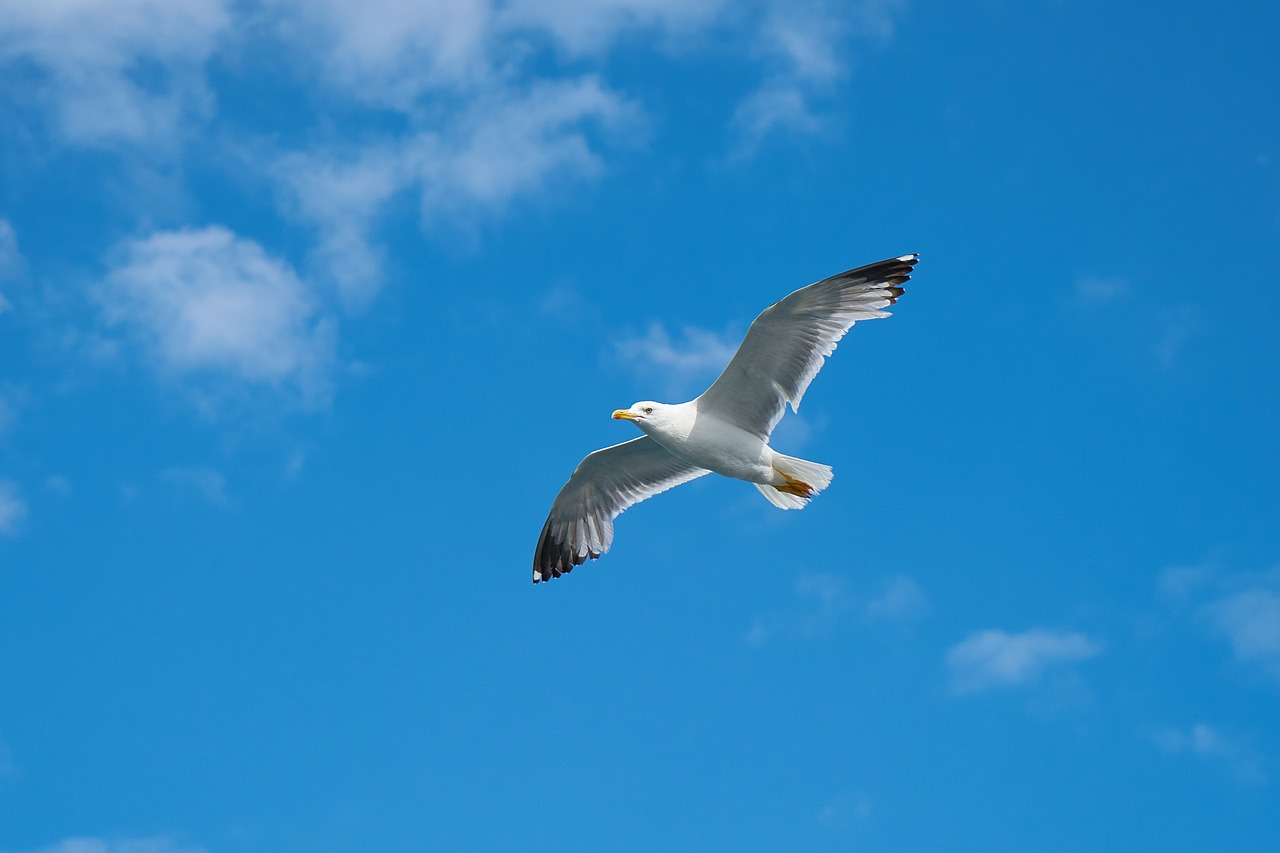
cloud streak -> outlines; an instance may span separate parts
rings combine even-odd
[[[180,842],[168,837],[161,837],[108,839],[96,837],[73,837],[62,840],[54,844],[36,849],[28,853],[205,853],[205,848]]]
[[[832,573],[805,574],[797,580],[794,591],[796,603],[789,609],[757,618],[745,637],[749,645],[762,645],[779,636],[787,635],[810,639],[829,634],[846,621],[867,625],[904,622],[918,617],[929,609],[923,591],[915,581],[904,575],[893,576],[880,584],[877,592],[860,595],[854,593],[846,578]]]
[[[684,326],[675,336],[662,324],[654,321],[643,334],[620,335],[614,343],[614,355],[641,379],[659,383],[669,395],[700,393],[716,378],[732,358],[740,342],[740,336],[721,335],[693,326]]]
[[[1232,647],[1234,658],[1244,664],[1257,666],[1274,678],[1280,679],[1280,584],[1269,585],[1259,584],[1221,597],[1205,605],[1202,612],[1215,633],[1226,638]]]
[[[1171,726],[1160,729],[1154,733],[1153,740],[1161,750],[1174,755],[1187,755],[1200,759],[1224,764],[1240,781],[1259,785],[1266,781],[1266,775],[1261,766],[1255,751],[1242,739],[1229,736],[1217,728],[1204,723],[1198,723],[1184,728]]]
[[[1100,654],[1103,649],[1102,644],[1080,633],[1054,631],[1038,628],[1019,633],[1010,633],[996,629],[974,632],[947,652],[946,659],[952,691],[959,695],[970,694],[997,688],[1021,685],[1033,682],[1047,669],[1053,666],[1090,659]]]
[[[17,484],[12,481],[0,478],[0,535],[7,536],[15,535],[20,524],[27,515],[27,506],[20,496]]]
[[[1225,572],[1209,567],[1181,566],[1167,569],[1159,579],[1159,589],[1167,604],[1174,605],[1181,614],[1213,636],[1226,641],[1231,649],[1233,659],[1242,666],[1255,669],[1276,680],[1280,680],[1280,568],[1264,572]]]

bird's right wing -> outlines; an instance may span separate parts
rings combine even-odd
[[[918,259],[914,253],[853,269],[795,291],[759,314],[725,371],[697,401],[699,411],[712,413],[766,440],[789,404],[796,410],[808,386],[838,342],[856,321],[889,316],[883,309],[894,304]]]
[[[537,583],[569,572],[575,567],[608,551],[613,538],[613,519],[631,505],[710,472],[679,459],[646,435],[627,442],[595,451],[583,459],[554,501],[538,542],[533,565],[533,583]]]

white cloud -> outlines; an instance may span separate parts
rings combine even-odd
[[[1154,732],[1152,738],[1158,747],[1168,753],[1176,755],[1184,754],[1206,760],[1222,762],[1242,781],[1259,784],[1267,780],[1255,752],[1245,740],[1227,735],[1216,728],[1203,723],[1197,723],[1185,728],[1175,727],[1164,727]]]
[[[872,804],[870,798],[863,790],[849,790],[843,792],[823,806],[818,813],[818,818],[821,823],[836,827],[843,827],[855,822],[865,821],[872,816]]]
[[[1280,679],[1280,582],[1269,586],[1257,585],[1219,598],[1204,606],[1203,611],[1214,631],[1228,638],[1237,661],[1259,666],[1274,677]]]
[[[517,31],[524,29],[545,31],[570,54],[594,53],[604,50],[625,33],[647,29],[664,30],[675,35],[686,35],[713,22],[726,5],[725,0],[511,0],[500,12],[502,28]]]
[[[378,290],[382,275],[381,251],[371,243],[372,222],[389,201],[400,192],[417,192],[424,227],[465,225],[481,214],[501,213],[514,199],[537,192],[554,179],[591,178],[604,168],[590,138],[593,131],[610,135],[638,125],[639,109],[594,77],[537,83],[523,90],[508,86],[480,94],[433,129],[370,143],[353,149],[289,153],[279,158],[274,172],[290,210],[317,225],[320,237],[314,259],[321,274],[334,281],[350,305],[362,305]]]
[[[15,277],[23,266],[24,262],[18,246],[16,234],[10,222],[6,219],[0,219],[0,282]],[[0,292],[0,316],[12,310],[12,303]]]
[[[585,132],[584,123],[595,123],[606,130],[621,129],[637,121],[636,108],[592,75],[576,79],[539,83],[524,91],[504,91],[476,101],[460,118],[451,136],[421,138],[410,156],[423,184],[423,212],[429,219],[439,211],[450,213],[474,204],[499,210],[515,196],[541,187],[550,176],[561,174],[593,176],[603,167]]]
[[[0,479],[0,535],[10,536],[15,535],[19,524],[27,516],[27,506],[21,498],[16,483],[6,479]]]
[[[1158,340],[1154,349],[1155,358],[1162,367],[1169,368],[1173,366],[1190,340],[1203,331],[1203,323],[1197,310],[1189,306],[1165,307],[1157,312],[1156,321],[1158,332]]]
[[[772,132],[783,128],[805,134],[818,133],[824,126],[823,120],[813,112],[807,95],[801,87],[773,81],[750,95],[736,109],[733,120],[741,135],[741,139],[733,154],[734,159],[742,159],[754,155],[763,139]]]
[[[838,6],[822,2],[788,2],[768,3],[757,35],[756,50],[767,68],[763,84],[741,101],[732,118],[740,137],[731,157],[738,159],[752,156],[766,136],[780,130],[809,134],[821,132],[827,123],[815,102],[833,93],[838,82],[848,75],[849,40],[853,36],[883,40],[892,37],[894,21],[903,3],[898,0],[871,0]]]
[[[494,55],[494,4],[486,0],[363,0],[359,4],[341,0],[265,0],[265,6],[273,12],[277,36],[294,50],[299,60],[315,62],[329,84],[362,101],[408,112],[414,110],[424,93],[434,90],[460,91],[487,84],[500,72],[496,64],[506,60]]]
[[[479,0],[370,0],[357,4],[339,0],[267,0],[278,36],[301,56],[312,58],[329,83],[364,101],[411,113],[419,111],[425,93],[495,92],[510,82],[543,41],[574,57],[600,53],[625,36],[650,29],[685,35],[714,24],[726,5],[722,0]]]
[[[1078,279],[1075,284],[1075,293],[1077,301],[1084,305],[1098,306],[1114,302],[1128,295],[1129,291],[1129,284],[1126,279],[1115,277],[1084,276]]]
[[[1046,668],[1052,665],[1089,659],[1101,653],[1102,645],[1080,633],[1035,629],[1013,634],[997,629],[974,632],[947,652],[946,660],[951,676],[952,689],[958,694],[966,694],[998,687],[1027,683],[1037,679]]]
[[[794,587],[796,604],[789,609],[757,618],[745,638],[750,645],[762,645],[778,635],[791,635],[809,639],[830,633],[846,619],[865,624],[906,621],[919,615],[927,609],[924,593],[915,581],[903,575],[893,576],[881,585],[878,593],[866,596],[854,595],[847,578],[829,573],[814,573],[801,576]]]
[[[1166,569],[1158,579],[1158,589],[1164,602],[1178,614],[1228,642],[1235,660],[1245,666],[1256,667],[1271,677],[1280,679],[1280,568],[1265,572],[1229,572],[1210,564],[1203,566],[1183,566]]]
[[[317,225],[319,237],[312,259],[318,274],[333,282],[349,306],[359,307],[368,301],[380,287],[382,275],[381,252],[371,244],[370,231],[378,211],[412,180],[405,167],[403,150],[398,146],[389,144],[373,145],[347,153],[323,152],[286,154],[276,162],[275,175],[289,210]]]
[[[196,382],[209,379],[296,393],[303,404],[313,405],[325,398],[333,355],[333,324],[322,316],[312,296],[287,263],[269,256],[261,246],[217,225],[204,228],[164,232],[126,242],[116,253],[116,262],[97,293],[108,325],[121,330],[166,376]]]
[[[1161,597],[1173,603],[1182,603],[1203,589],[1205,585],[1213,580],[1214,570],[1208,566],[1183,565],[1170,567],[1162,572],[1157,582],[1158,591]]]
[[[911,578],[900,575],[890,580],[881,594],[869,600],[864,607],[868,616],[873,618],[894,619],[917,615],[927,608],[927,603],[921,587]]]
[[[614,352],[621,362],[633,370],[641,380],[659,383],[668,395],[699,393],[716,378],[732,358],[740,342],[740,336],[721,335],[693,326],[684,326],[678,335],[673,336],[662,323],[654,322],[643,335],[621,335],[614,341]]]
[[[51,845],[39,848],[29,853],[205,853],[205,848],[177,841],[168,837],[107,839],[92,837],[78,837],[68,838]]]
[[[16,233],[11,223],[6,219],[0,218],[0,280],[11,278],[17,274],[24,264],[23,258],[19,249]]]
[[[95,144],[127,143],[146,146],[173,144],[184,117],[208,111],[210,96],[204,84],[203,66],[231,24],[230,0],[186,0],[178,4],[165,0],[42,0],[0,3],[0,63],[21,76],[22,97],[50,110],[61,136],[72,143]]]

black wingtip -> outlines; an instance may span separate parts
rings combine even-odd
[[[569,550],[551,534],[549,518],[539,539],[533,564],[533,584],[537,584],[570,573],[575,567],[584,563],[589,559],[597,559],[601,554],[592,551],[582,554]]]

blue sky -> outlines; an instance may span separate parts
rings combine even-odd
[[[1280,14],[1273,3],[594,1],[0,0],[0,852],[229,853],[451,849],[1274,850],[1280,843],[1280,162]],[[608,414],[641,398],[688,399],[713,379],[758,311],[792,290],[846,268],[914,251],[922,260],[892,318],[857,325],[776,436],[779,449],[834,466],[836,482],[802,513],[780,513],[745,484],[705,477],[621,516],[613,552],[563,580],[530,586],[532,548],[554,495],[585,452],[635,435]]]

